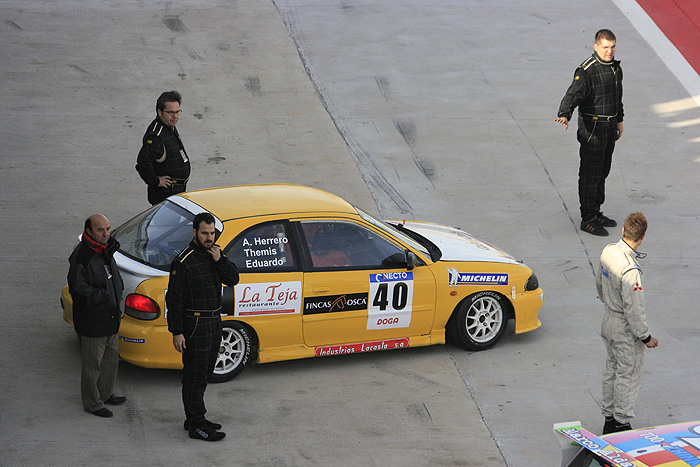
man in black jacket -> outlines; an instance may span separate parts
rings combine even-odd
[[[576,69],[573,81],[561,102],[556,122],[561,123],[567,129],[574,110],[578,106],[578,127],[577,138],[580,144],[579,193],[581,216],[581,230],[599,236],[607,236],[608,232],[604,227],[615,227],[617,223],[603,214],[600,209],[605,199],[605,179],[609,175],[615,143],[623,134],[622,71],[619,61],[614,60],[616,45],[615,35],[610,30],[602,29],[595,34],[594,53]]]
[[[161,93],[156,104],[156,117],[148,127],[144,135],[142,147],[138,155],[136,169],[143,180],[147,185],[148,201],[153,205],[160,203],[169,196],[186,191],[186,184],[190,175],[190,162],[176,127],[180,114],[181,95],[175,91]]]
[[[70,255],[68,279],[69,291],[73,301],[73,318],[75,329],[80,337],[82,359],[81,382],[81,396],[85,411],[101,417],[112,417],[113,413],[104,404],[118,405],[126,401],[125,396],[114,396],[113,391],[117,374],[119,358],[118,339],[117,333],[120,325],[121,316],[119,306],[122,296],[123,282],[113,256],[119,245],[115,239],[110,237],[110,222],[104,215],[94,214],[85,221],[84,230],[81,241]]]
[[[191,438],[217,442],[225,437],[225,433],[217,431],[222,425],[206,420],[204,398],[208,378],[213,372],[222,338],[222,330],[220,314],[222,303],[222,282],[231,287],[238,283],[239,275],[235,265],[228,260],[214,242],[216,234],[214,217],[208,212],[195,215],[193,222],[193,239],[171,264],[169,283],[166,296],[168,328],[173,335],[173,343],[176,350],[182,353],[183,368],[182,395],[186,418],[184,425]]]

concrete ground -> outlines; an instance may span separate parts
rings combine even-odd
[[[597,333],[602,313],[593,285],[593,269],[602,248],[620,235],[615,228],[607,240],[579,232],[575,127],[566,132],[552,120],[576,66],[591,53],[593,33],[602,26],[615,30],[625,75],[625,132],[616,149],[604,212],[621,221],[627,213],[642,209],[651,224],[642,249],[650,254],[643,262],[650,327],[661,345],[649,353],[634,427],[700,419],[694,360],[700,328],[695,319],[697,282],[700,273],[697,128],[700,108],[659,55],[654,41],[628,11],[628,0],[591,0],[573,5],[556,1],[476,1],[235,0],[0,2],[0,99],[4,110],[0,115],[0,240],[0,288],[3,338],[0,345],[0,466],[77,465],[192,465],[197,463],[262,466],[365,465],[557,466],[560,450],[550,430],[554,422],[577,420],[596,433],[603,426],[598,406],[604,349]],[[156,95],[171,88],[184,94],[179,129],[194,165],[190,189],[260,182],[297,182],[329,190],[382,217],[428,220],[459,226],[516,255],[535,270],[546,293],[541,329],[524,335],[507,334],[495,348],[481,353],[466,352],[450,345],[254,366],[231,382],[210,386],[206,396],[211,416],[227,427],[228,439],[215,445],[190,440],[183,429],[178,372],[121,365],[117,390],[129,399],[108,421],[82,412],[79,394],[79,353],[74,332],[62,320],[58,297],[67,272],[67,258],[88,214],[102,211],[116,227],[147,207],[145,188],[133,168],[143,132],[153,115]]]

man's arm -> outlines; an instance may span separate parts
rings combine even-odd
[[[568,124],[572,117],[574,109],[582,102],[583,102],[590,92],[589,89],[587,77],[585,72],[586,71],[579,67],[575,72],[573,80],[560,104],[558,114],[558,118],[554,121],[565,125],[565,131],[568,127]]]
[[[86,265],[78,261],[75,263],[70,265],[68,276],[69,291],[72,295],[75,294],[85,298],[85,306],[89,307],[93,307],[109,300],[109,292],[105,289],[97,287],[93,284],[94,279],[90,277],[86,269]]]
[[[217,245],[213,245],[209,252],[218,267],[221,277],[223,283],[229,286],[235,286],[239,281],[239,274],[235,266],[221,251],[220,247]]]
[[[163,157],[164,148],[161,140],[158,136],[152,135],[148,135],[145,139],[144,143],[138,155],[136,169],[144,182],[150,186],[169,187],[172,183],[170,177],[166,175],[157,177],[155,169],[156,160]]]
[[[184,327],[183,323],[185,306],[185,302],[184,287],[187,282],[185,269],[177,260],[172,263],[166,297],[168,330],[173,334],[173,345],[180,353],[185,347],[183,331]]]
[[[634,338],[644,341],[648,339],[651,335],[646,321],[645,302],[642,283],[642,273],[638,268],[634,267],[623,273],[621,284],[622,289],[623,311],[630,330]]]

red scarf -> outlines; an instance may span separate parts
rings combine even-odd
[[[83,235],[83,239],[88,247],[99,254],[104,255],[108,246],[100,243],[91,238],[87,232],[88,231],[84,231]]]

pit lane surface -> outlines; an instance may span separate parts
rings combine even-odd
[[[0,344],[0,465],[188,465],[199,461],[235,465],[400,465],[531,466],[558,465],[558,446],[550,430],[553,422],[576,419],[595,432],[602,426],[598,408],[603,351],[597,332],[602,312],[593,287],[593,268],[606,240],[578,232],[577,149],[573,128],[565,133],[552,120],[576,65],[592,52],[592,34],[602,26],[615,30],[625,73],[625,133],[616,150],[604,212],[620,220],[631,211],[644,210],[650,222],[644,266],[650,325],[661,347],[647,354],[646,372],[634,427],[697,419],[696,377],[692,372],[698,329],[694,316],[699,260],[697,105],[627,14],[612,1],[590,1],[584,7],[543,0],[531,2],[421,1],[205,1],[167,2],[2,2],[2,119],[1,288],[4,338]],[[145,190],[133,167],[145,126],[150,122],[156,95],[170,88],[182,91],[184,113],[178,126],[194,163],[191,188],[258,182],[294,181],[327,189],[385,217],[430,220],[459,226],[514,254],[536,270],[547,295],[540,330],[519,336],[510,333],[492,350],[473,354],[448,346],[270,364],[249,368],[238,380],[208,387],[210,417],[225,424],[228,440],[215,445],[188,440],[183,428],[178,373],[121,365],[117,391],[130,399],[109,421],[83,413],[79,398],[79,354],[73,333],[61,319],[57,296],[66,279],[67,259],[85,217],[97,210],[107,215],[115,227],[146,207]]]

